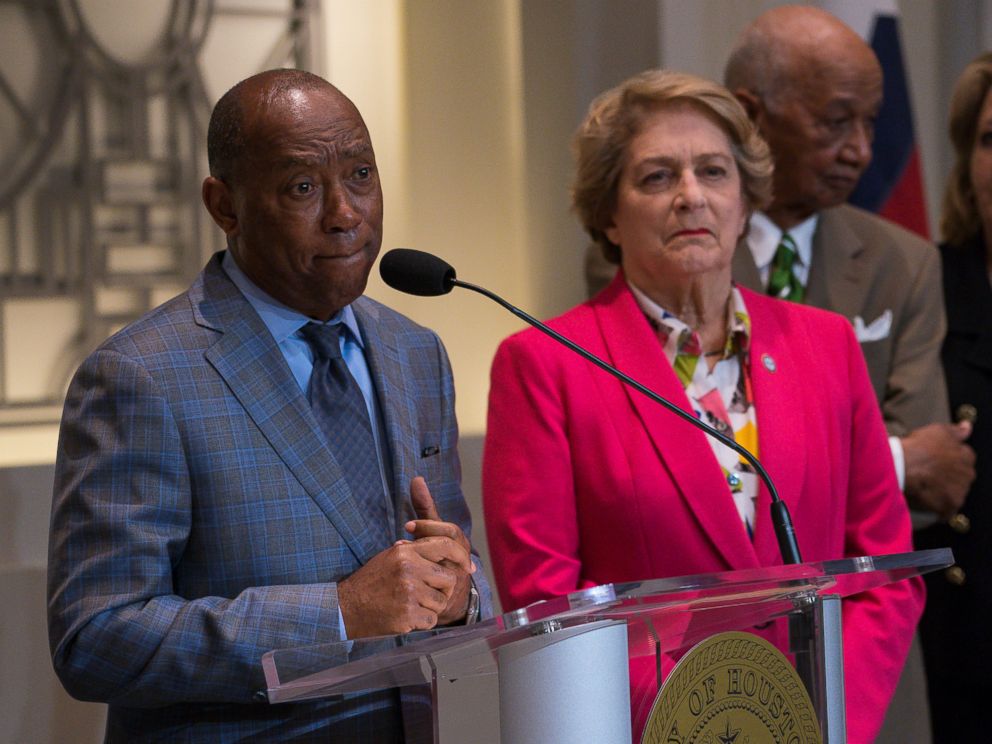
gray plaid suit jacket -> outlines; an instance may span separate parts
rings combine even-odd
[[[338,464],[323,443],[319,426],[267,328],[221,268],[218,253],[188,290],[106,341],[81,366],[70,385],[64,411],[57,458],[49,553],[49,635],[55,669],[69,692],[80,699],[109,702],[108,741],[281,741],[285,740],[390,741],[397,714],[393,692],[315,703],[268,706],[258,694],[265,686],[259,658],[270,649],[340,641],[336,585],[374,555],[365,522]],[[470,534],[470,516],[461,492],[452,378],[446,354],[436,335],[368,298],[354,302],[384,422],[398,538],[402,523],[413,515],[407,489],[412,476],[425,475],[441,516]],[[485,609],[491,611],[489,588],[478,571]]]

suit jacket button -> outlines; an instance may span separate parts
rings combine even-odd
[[[961,586],[965,584],[966,580],[966,575],[964,570],[959,566],[955,565],[945,570],[945,578],[954,585]]]
[[[970,519],[965,514],[957,513],[948,520],[948,524],[951,528],[951,529],[960,534],[967,534],[971,528]]]
[[[258,690],[253,693],[253,698],[255,702],[264,703],[268,701],[267,694],[264,690]]]
[[[966,403],[959,405],[955,412],[955,422],[968,421],[974,424],[977,420],[977,408],[971,404]]]

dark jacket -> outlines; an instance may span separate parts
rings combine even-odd
[[[992,614],[992,295],[983,237],[979,235],[973,240],[961,246],[941,245],[948,332],[941,350],[952,415],[963,403],[974,405],[979,413],[969,443],[977,453],[977,476],[961,511],[970,521],[970,529],[962,534],[941,523],[916,534],[917,548],[952,547],[959,573],[940,572],[927,576],[928,600],[921,627],[930,693],[935,742],[979,741],[988,739],[987,707],[992,691],[992,636],[989,631]]]

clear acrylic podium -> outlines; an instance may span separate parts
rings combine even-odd
[[[472,626],[268,652],[262,659],[269,703],[309,700],[362,691],[398,688],[428,690],[431,708],[417,741],[445,744],[468,741],[501,743],[594,741],[603,743],[631,741],[628,663],[653,664],[659,689],[667,668],[662,659],[676,659],[695,644],[721,631],[749,629],[788,616],[792,654],[816,710],[825,744],[843,743],[845,729],[840,599],[949,566],[954,562],[949,548],[894,555],[858,558],[599,586],[535,604]]]

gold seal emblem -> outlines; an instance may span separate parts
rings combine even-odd
[[[729,632],[716,635],[696,645],[679,661],[660,690],[649,714],[641,744],[821,744],[821,732],[813,707],[804,685],[788,660],[777,648],[758,636],[741,632]]]

